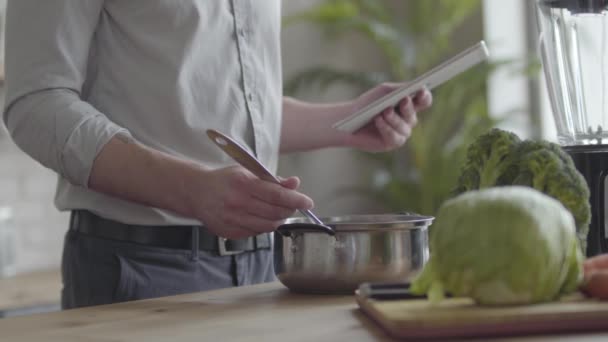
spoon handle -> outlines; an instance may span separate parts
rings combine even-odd
[[[215,130],[209,129],[207,132],[208,137],[220,148],[237,162],[262,180],[268,181],[279,184],[281,182],[249,152],[241,145],[227,136]]]
[[[326,225],[311,211],[307,209],[299,209],[299,210],[302,214],[308,218],[316,224],[324,226]]]
[[[250,153],[241,145],[227,136],[215,130],[209,129],[207,132],[208,137],[220,148],[242,166],[263,180],[272,182],[281,185],[280,181]],[[309,210],[300,209],[299,211],[305,216],[314,222],[315,224],[324,225],[320,219]]]

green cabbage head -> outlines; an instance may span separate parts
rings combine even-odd
[[[535,303],[555,300],[561,295],[575,291],[581,282],[583,256],[578,246],[573,215],[558,201],[532,188],[521,186],[505,186],[467,192],[445,202],[439,210],[435,221],[431,228],[430,247],[431,257],[421,273],[412,283],[411,291],[416,294],[427,294],[432,302],[440,301],[446,293],[460,297],[469,297],[483,305],[503,305]]]

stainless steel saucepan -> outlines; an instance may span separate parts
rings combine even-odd
[[[275,274],[282,283],[293,291],[315,293],[352,293],[362,282],[407,282],[420,271],[428,259],[428,228],[432,221],[432,217],[416,215],[357,215],[319,219],[310,210],[301,210],[306,217],[289,219],[277,229],[274,241],[274,258]],[[276,183],[280,183],[261,163],[242,146],[224,134],[208,129],[207,134],[214,143],[240,164],[262,179]]]
[[[274,258],[275,274],[284,285],[293,291],[311,293],[352,293],[363,282],[408,282],[421,270],[428,260],[429,255],[428,244],[428,228],[433,221],[433,217],[415,215],[356,215],[349,216],[322,218],[323,222],[334,229],[336,234],[331,236],[309,224],[305,218],[292,218],[278,228],[274,243]]]

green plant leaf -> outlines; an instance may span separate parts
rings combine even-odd
[[[284,17],[283,20],[283,26],[289,26],[299,22],[311,22],[317,24],[323,25],[327,28],[339,27],[344,23],[358,17],[359,13],[359,9],[357,5],[350,1],[338,0],[324,2],[307,11]]]
[[[343,83],[359,89],[366,89],[375,85],[389,80],[389,75],[382,72],[356,72],[345,70],[341,70],[325,66],[317,66],[297,73],[286,82],[284,86],[284,92],[286,95],[295,96],[305,88],[309,89],[314,88],[319,91],[324,91],[331,86],[339,83]]]

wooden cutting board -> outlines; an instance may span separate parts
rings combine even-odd
[[[357,301],[361,309],[393,337],[406,339],[491,337],[574,332],[583,332],[608,330],[608,303],[586,298],[580,294],[573,295],[556,302],[522,306],[484,307],[476,305],[469,299],[461,298],[449,298],[434,306],[424,299],[378,300],[367,298],[357,291]]]

